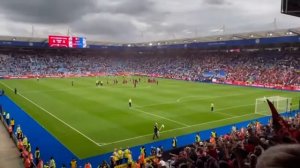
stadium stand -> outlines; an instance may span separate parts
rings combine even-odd
[[[0,55],[0,61],[4,66],[0,67],[0,76],[15,76],[19,77],[26,76],[40,76],[55,75],[59,76],[76,75],[83,75],[99,73],[106,74],[116,74],[127,73],[144,74],[152,76],[159,76],[177,79],[197,81],[205,81],[213,78],[222,81],[236,81],[268,85],[299,86],[300,80],[299,71],[300,73],[300,64],[299,51],[261,51],[257,52],[244,52],[236,53],[214,52],[184,53],[175,55],[162,53],[153,53],[153,55],[134,53],[130,55],[123,56],[91,55],[86,54],[70,55],[63,53],[59,55],[46,54],[28,55],[17,53],[4,54]]]

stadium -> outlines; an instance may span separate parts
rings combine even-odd
[[[0,111],[3,130],[0,134],[2,142],[8,141],[14,146],[7,148],[18,157],[11,159],[10,154],[0,163],[0,167],[12,167],[4,162],[14,162],[21,167],[51,167],[102,167],[144,167],[148,168],[155,167],[197,167],[201,168],[238,167],[260,168],[271,166],[283,151],[290,149],[297,160],[282,161],[283,166],[294,167],[299,162],[300,118],[300,27],[271,30],[212,35],[164,40],[129,42],[104,42],[97,40],[91,40],[82,36],[52,34],[46,37],[0,36]],[[289,8],[284,0],[281,12],[290,15],[299,16],[300,8]],[[269,160],[273,152],[279,155]],[[0,152],[1,157],[6,155]]]

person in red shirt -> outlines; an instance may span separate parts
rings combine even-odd
[[[92,168],[91,162],[90,164],[89,162],[85,164],[84,168]]]
[[[43,160],[39,159],[37,166],[37,168],[43,168],[44,167]]]
[[[31,162],[28,156],[27,155],[24,161],[24,168],[31,168]]]

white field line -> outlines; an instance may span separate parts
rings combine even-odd
[[[17,94],[19,95],[34,105],[50,115],[54,118],[61,122],[62,123],[78,133],[93,143],[98,146],[102,146],[100,144],[93,140],[89,137],[78,130],[67,123],[50,112],[34,102],[26,97],[19,93]],[[0,82],[2,84],[11,90],[14,91],[14,90],[4,83],[2,82]]]
[[[218,112],[221,111],[223,111],[229,109],[233,109],[239,107],[245,107],[249,106],[254,105],[253,103],[251,104],[247,104],[234,106],[226,107],[214,110],[212,113],[219,113],[225,115],[231,116],[232,117],[236,115],[234,115],[222,112]]]
[[[46,90],[40,91],[42,90],[36,90],[22,91],[22,93],[38,93],[55,92],[59,92],[70,91],[78,89],[75,84],[75,86],[70,86],[70,88],[58,89],[52,89]],[[94,89],[92,88],[99,89],[124,89],[124,87],[116,87],[100,86],[99,87],[93,86],[87,86],[85,87],[81,87],[79,88],[88,89]],[[150,86],[146,86],[142,87],[140,87],[134,88],[128,87],[125,89],[148,89],[152,87]]]
[[[186,127],[181,127],[177,128],[164,131],[160,132],[160,134],[163,134],[167,132],[171,132],[184,129],[193,127],[198,126],[205,125],[213,123],[222,122],[220,121],[225,121],[237,118],[245,117],[248,116],[255,115],[254,113],[252,114],[248,114],[236,116],[228,118],[220,119],[221,120],[216,120],[208,122],[201,123],[192,125],[184,126]],[[143,135],[139,136],[126,139],[116,141],[108,143],[107,143],[101,146],[105,146],[118,143],[122,142],[126,142],[127,141],[141,138],[153,135],[154,134],[145,134],[147,135]]]
[[[196,100],[205,100],[217,98],[230,97],[243,95],[245,94],[229,94],[231,95],[221,96],[214,96],[210,97],[198,96],[189,96],[181,97],[177,99],[174,101],[167,101],[159,103],[155,103],[147,105],[141,106],[135,106],[138,108],[149,107],[158,105],[169,104],[175,104],[181,102],[182,99],[184,99],[192,97],[200,97],[200,98]],[[184,101],[187,102],[189,101]]]
[[[143,113],[148,115],[155,116],[155,117],[164,119],[172,122],[183,126],[190,126],[186,124],[178,121],[167,118],[162,116],[150,113],[143,110],[138,109],[136,108],[132,108],[132,110],[135,110]]]

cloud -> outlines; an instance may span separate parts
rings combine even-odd
[[[227,0],[203,0],[204,2],[205,3],[215,5],[221,5],[228,4]]]
[[[114,14],[136,15],[140,15],[152,12],[155,12],[154,6],[154,2],[153,2],[149,0],[114,0],[113,2],[110,0],[108,1],[103,1],[103,2],[98,4],[99,9],[104,12]]]
[[[85,34],[91,36],[95,36],[104,38],[107,40],[109,39],[126,40],[126,38],[134,39],[134,38],[138,32],[136,27],[134,26],[133,22],[130,21],[130,17],[126,15],[114,15],[106,13],[104,14],[98,14],[88,15],[81,20],[79,20],[71,24],[72,30],[72,31],[77,32],[81,34]]]
[[[51,24],[59,24],[68,23],[80,19],[84,15],[91,12],[95,12],[95,8],[96,0],[20,0],[0,0],[0,8],[7,18],[13,21],[24,22],[38,23]]]
[[[213,29],[218,29],[224,25],[226,29],[225,33],[232,33],[247,32],[274,29],[272,22],[276,16],[278,23],[278,28],[299,27],[300,25],[299,18],[280,14],[280,1],[268,0],[237,0],[233,1],[225,0],[128,0],[0,0],[0,32],[4,35],[22,35],[27,36],[31,31],[31,26],[34,25],[35,29],[35,35],[45,37],[49,34],[66,34],[68,28],[71,29],[72,34],[86,36],[91,40],[122,41],[126,41],[130,42],[137,41],[162,40],[176,38],[190,38],[198,36],[203,36],[214,35],[218,32],[212,32]]]

